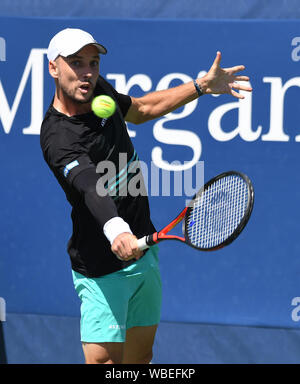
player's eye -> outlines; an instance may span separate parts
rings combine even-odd
[[[94,67],[93,68],[98,66],[99,65],[99,61],[97,60],[93,60],[90,65],[92,66],[90,67]]]
[[[79,68],[81,65],[81,61],[79,60],[75,60],[71,61],[71,66],[75,68]]]

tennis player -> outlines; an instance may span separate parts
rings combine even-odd
[[[49,72],[55,82],[55,95],[42,123],[41,134],[41,146],[45,160],[61,186],[72,208],[73,233],[68,243],[74,285],[81,301],[81,339],[86,363],[149,363],[152,358],[152,347],[160,319],[161,297],[161,286],[157,246],[152,247],[144,253],[138,250],[136,239],[155,232],[150,216],[148,198],[144,193],[134,196],[128,191],[124,194],[131,177],[139,172],[138,157],[127,132],[125,121],[137,124],[162,116],[205,94],[228,93],[238,98],[244,98],[237,90],[251,91],[250,87],[235,82],[248,81],[248,77],[235,74],[245,68],[241,65],[226,69],[220,67],[221,55],[219,51],[209,72],[203,77],[171,89],[149,93],[139,99],[119,93],[99,75],[100,56],[108,53],[104,46],[96,42],[90,34],[82,30],[68,28],[57,33],[51,40],[48,48]],[[100,93],[111,96],[117,104],[117,112],[109,119],[102,119],[91,113],[91,100]],[[116,172],[106,183],[102,182],[104,173],[98,167],[105,161],[114,165]],[[120,166],[120,154],[128,160]]]

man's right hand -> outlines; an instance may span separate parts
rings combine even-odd
[[[112,252],[121,260],[127,261],[132,259],[136,259],[138,260],[143,254],[143,252],[139,250],[136,236],[132,235],[131,233],[125,232],[117,236],[113,242],[112,246],[111,247]]]

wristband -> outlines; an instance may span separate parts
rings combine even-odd
[[[105,235],[111,244],[112,244],[117,236],[122,233],[127,232],[132,234],[132,232],[128,224],[120,217],[113,217],[112,219],[108,220],[105,224],[103,228],[103,231]]]
[[[194,85],[196,89],[197,93],[199,97],[203,95],[205,93],[203,93],[201,88],[197,82],[195,81],[197,80],[193,80]]]

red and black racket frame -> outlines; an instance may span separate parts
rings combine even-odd
[[[254,202],[254,189],[251,181],[248,176],[243,173],[236,171],[227,171],[215,177],[206,183],[193,197],[189,205],[183,209],[179,215],[174,220],[161,230],[150,235],[146,236],[146,242],[148,246],[154,245],[165,240],[176,240],[185,243],[198,250],[205,251],[211,251],[220,249],[232,243],[240,234],[245,227],[252,213]],[[220,179],[231,175],[242,178],[246,183],[248,190],[248,198],[247,205],[244,216],[239,224],[232,234],[221,243],[216,246],[208,248],[204,248],[196,246],[190,241],[188,234],[188,220],[186,220],[189,216],[193,206],[192,202],[214,183]],[[182,228],[183,230],[184,237],[173,235],[167,235],[180,221],[184,220]]]

